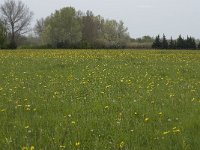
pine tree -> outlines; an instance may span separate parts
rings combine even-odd
[[[190,49],[191,47],[191,37],[188,37],[187,35],[187,39],[185,41],[185,47],[186,45],[185,49]]]
[[[155,39],[152,45],[152,48],[156,49],[160,49],[162,45],[161,42],[159,34]]]
[[[175,49],[176,47],[175,48],[175,43],[173,39],[172,40],[172,36],[171,39],[170,39],[168,48],[171,49]]]
[[[185,42],[181,35],[180,35],[177,40],[177,41],[176,45],[177,49],[184,49],[185,47]]]
[[[199,41],[197,48],[199,51],[200,49],[200,43]]]
[[[197,47],[196,42],[194,38],[192,38],[191,45],[191,49],[196,49]]]
[[[187,36],[187,39],[185,41],[185,48],[188,49],[196,49],[196,43],[194,38],[190,37]]]
[[[168,42],[165,35],[163,33],[162,45],[162,49],[168,49]]]

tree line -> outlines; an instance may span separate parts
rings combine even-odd
[[[127,29],[122,21],[117,22],[116,20],[111,20],[105,19],[99,15],[95,16],[90,10],[85,13],[80,11],[76,11],[74,7],[66,7],[57,11],[47,18],[38,20],[35,28],[36,34],[42,43],[41,44],[45,45],[52,48],[120,48],[125,47],[126,43],[128,42],[130,38]]]
[[[200,44],[193,37],[188,37],[185,39],[180,35],[178,39],[173,40],[172,37],[169,41],[164,34],[161,39],[159,35],[154,38],[148,36],[144,36],[141,38],[131,38],[128,32],[128,28],[123,25],[125,24],[121,21],[117,21],[113,19],[106,19],[99,15],[94,15],[92,11],[83,12],[79,11],[72,7],[65,7],[59,10],[57,10],[48,17],[39,19],[36,23],[33,29],[30,28],[30,24],[33,17],[33,13],[29,9],[22,1],[7,0],[0,7],[0,49],[33,48],[82,48],[80,49],[89,48],[103,48],[108,49],[115,48],[122,48],[151,49],[149,48],[158,49],[200,49]],[[30,32],[31,30],[33,34],[26,34]]]
[[[28,43],[34,47],[49,48],[121,48],[126,47],[127,43],[131,40],[127,29],[122,21],[111,20],[109,19],[104,19],[101,15],[95,16],[92,11],[83,12],[75,10],[75,8],[71,7],[65,7],[61,9],[56,11],[49,16],[38,20],[33,30],[35,35],[29,36],[25,35],[30,29],[29,27],[33,14],[25,4],[20,1],[8,0],[3,4],[1,5],[0,10],[1,15],[0,22],[0,48],[9,48],[14,49],[21,45],[28,45]]]
[[[187,36],[187,37],[185,40],[180,34],[178,38],[174,40],[173,38],[172,40],[172,36],[170,40],[167,40],[165,35],[163,33],[163,37],[161,38],[160,39],[160,35],[156,36],[156,37],[152,45],[152,48],[155,49],[192,49],[192,50],[196,49],[200,49],[200,42],[197,43],[197,40],[195,38]]]

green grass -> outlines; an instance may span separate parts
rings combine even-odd
[[[200,148],[200,56],[200,51],[141,51],[103,50],[99,51],[95,50],[45,50],[28,50],[26,51],[0,51],[0,149],[5,150],[31,149],[40,150],[57,150],[61,149],[72,150],[78,149],[83,150],[150,150],[148,149],[171,150],[178,149],[196,150]]]

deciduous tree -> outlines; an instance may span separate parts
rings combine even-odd
[[[26,33],[31,30],[30,29],[29,27],[33,14],[25,4],[21,1],[17,1],[17,2],[14,0],[6,0],[5,3],[0,6],[0,11],[2,15],[2,20],[5,21],[6,25],[7,28],[10,35],[10,48],[12,48],[12,49],[17,47],[16,41],[18,36],[19,36]]]
[[[74,44],[81,41],[81,24],[76,12],[74,8],[70,7],[65,7],[51,15],[52,16],[47,17],[44,24],[44,28],[41,35],[43,40],[45,44],[49,44],[53,46],[55,48],[64,48],[68,47],[72,44]]]

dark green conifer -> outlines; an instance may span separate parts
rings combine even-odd
[[[176,47],[175,48],[175,43],[173,39],[172,40],[172,36],[171,39],[170,39],[168,48],[171,49],[175,49]]]
[[[162,45],[162,49],[168,49],[168,42],[165,35],[163,33]]]
[[[179,35],[179,36],[176,43],[176,48],[179,49],[184,49],[185,47],[185,42],[181,35]]]
[[[162,46],[161,39],[160,41],[160,36],[159,35],[157,36],[156,37],[152,45],[152,48],[155,49],[160,49]]]

